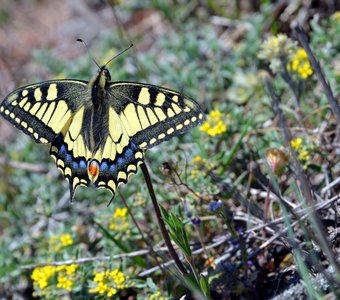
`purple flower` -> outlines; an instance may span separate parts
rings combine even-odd
[[[212,212],[214,212],[218,210],[220,207],[221,209],[222,204],[223,204],[221,200],[215,201],[217,200],[214,200],[210,202],[208,210]]]
[[[189,220],[191,221],[193,225],[199,225],[201,223],[201,219],[198,217],[194,217]]]

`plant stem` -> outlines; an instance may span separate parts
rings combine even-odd
[[[156,215],[157,220],[161,230],[161,233],[164,239],[166,245],[172,258],[180,271],[181,271],[183,275],[187,275],[188,273],[178,256],[172,244],[161,215],[161,214],[156,197],[154,191],[149,172],[145,163],[142,163],[141,166],[142,171],[147,185],[152,202]]]

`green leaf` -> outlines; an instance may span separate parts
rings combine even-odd
[[[203,292],[205,296],[209,299],[211,299],[209,284],[207,279],[204,275],[200,275],[200,285]]]

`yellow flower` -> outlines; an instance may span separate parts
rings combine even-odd
[[[123,273],[118,269],[114,269],[113,271],[106,270],[106,271],[99,272],[95,271],[94,273],[94,277],[93,281],[96,283],[96,287],[90,289],[89,292],[92,293],[98,293],[102,295],[106,295],[108,297],[114,296],[118,291],[118,290],[127,288],[127,287],[131,286],[127,281],[127,279]]]
[[[41,289],[45,289],[48,285],[50,278],[55,275],[56,271],[56,270],[54,266],[43,266],[45,267],[40,267],[34,268],[33,272],[32,270],[31,278],[33,281],[34,285],[40,286],[38,287]]]
[[[197,164],[199,164],[203,162],[204,161],[202,157],[198,155],[197,155],[193,158],[193,162]]]
[[[77,264],[71,264],[69,265],[65,265],[57,266],[56,269],[57,272],[63,272],[67,274],[67,275],[71,275],[71,274],[75,273],[76,270],[78,266]]]
[[[61,249],[65,247],[73,244],[73,240],[70,234],[64,234],[60,235],[54,235],[50,237],[49,244],[51,251],[57,252],[61,250]]]
[[[141,192],[138,192],[134,194],[133,208],[134,207],[136,207],[144,205],[146,203],[146,199],[145,198]]]
[[[311,159],[310,155],[307,150],[302,150],[299,154],[298,159],[301,161],[309,161]]]
[[[73,264],[69,265],[66,265],[65,268],[66,274],[70,275],[74,273],[75,273],[76,270],[78,266],[79,265]]]
[[[70,234],[64,234],[60,236],[60,241],[63,247],[68,246],[73,244],[73,240]]]
[[[117,218],[125,218],[127,214],[127,208],[117,208],[114,213],[114,216],[112,217]]]
[[[205,261],[204,266],[212,267],[210,268],[216,269],[216,265],[214,261],[215,259],[214,257],[210,257]]]
[[[285,56],[289,54],[295,46],[296,44],[284,34],[279,34],[275,36],[271,36],[266,39],[261,46],[261,49],[258,55],[259,59],[264,59],[268,61],[270,61],[274,59],[278,59],[282,56]]]
[[[127,219],[127,208],[117,208],[114,213],[110,223],[109,224],[109,228],[112,230],[119,231],[121,232],[127,230],[129,227],[129,223]]]
[[[311,159],[311,155],[310,152],[313,151],[314,148],[310,146],[303,144],[303,141],[301,137],[300,137],[293,140],[291,140],[291,145],[295,152],[297,152],[298,158],[303,164],[305,168],[308,167],[309,164]]]
[[[331,17],[332,20],[340,22],[340,11],[338,11],[334,13]]]
[[[65,289],[69,291],[71,291],[73,286],[73,282],[69,277],[65,276],[61,276],[63,275],[57,277],[57,288],[60,288]]]
[[[302,143],[302,138],[300,137],[298,138],[294,139],[296,140],[291,140],[290,142],[292,147],[295,151],[299,151],[301,149]]]
[[[160,291],[158,289],[158,291],[151,295],[150,295],[149,299],[152,300],[165,300],[166,298],[162,296]]]
[[[48,287],[50,290],[54,286],[56,281],[56,288],[64,289],[71,292],[73,286],[76,279],[76,275],[75,272],[78,266],[75,264],[70,265],[63,265],[55,267],[56,266],[49,266],[39,267],[34,269],[31,275],[31,279],[33,280],[33,284],[36,291],[34,292],[37,296],[43,296],[47,293]],[[50,279],[54,276],[54,280]]]
[[[206,133],[211,136],[214,136],[222,134],[227,131],[227,125],[229,125],[230,121],[230,114],[226,115],[217,110],[212,110],[209,114],[206,121],[201,125],[200,130]]]
[[[300,48],[294,54],[291,59],[289,64],[287,65],[287,69],[294,72],[298,74],[304,79],[305,79],[313,74],[313,70],[311,68],[310,62],[309,62],[307,54],[304,49]]]
[[[71,291],[75,281],[75,274],[76,270],[78,267],[78,265],[74,264],[70,264],[72,265],[63,265],[56,267],[56,269],[58,273],[57,282],[57,287],[63,289],[67,289],[65,290]]]
[[[193,164],[191,172],[191,176],[192,176],[194,180],[201,178],[202,178],[202,173],[203,173],[214,168],[214,164],[210,163],[207,159],[200,157],[202,156],[196,155],[193,159]]]
[[[266,39],[261,46],[261,48],[258,54],[259,58],[266,61],[270,63],[269,66],[273,73],[277,73],[282,71],[282,65],[281,61],[283,57],[288,57],[296,50],[297,46],[296,42],[295,42],[289,38],[284,34],[279,34],[276,36],[271,36]]]

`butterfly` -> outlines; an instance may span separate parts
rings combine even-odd
[[[97,188],[104,188],[109,190],[114,196],[118,186],[126,183],[131,176],[137,172],[137,168],[143,161],[146,150],[187,131],[203,121],[203,113],[198,104],[192,99],[176,91],[149,84],[133,82],[111,82],[111,77],[106,65],[99,68],[98,73],[89,81],[69,79],[51,80],[21,87],[15,90],[6,97],[0,105],[0,114],[16,127],[33,138],[35,142],[42,144],[50,144],[50,154],[55,161],[57,167],[69,183],[70,197],[72,202],[76,189],[80,186],[88,186],[92,184]]]

